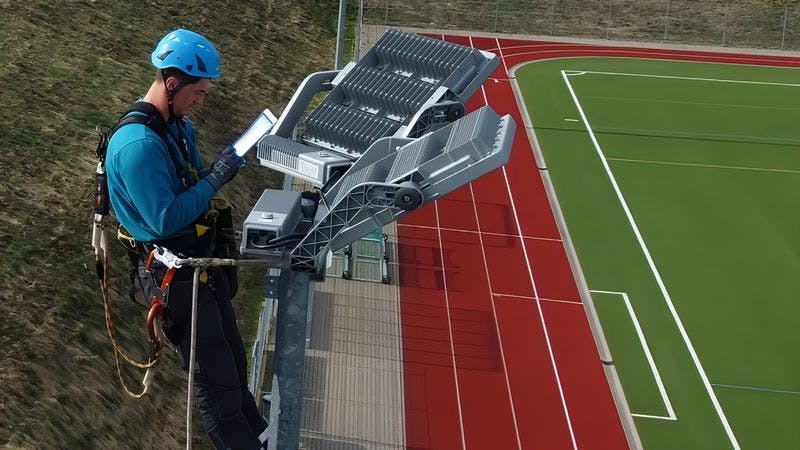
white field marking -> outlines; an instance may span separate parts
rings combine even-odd
[[[597,71],[561,71],[563,72],[567,72],[567,76],[588,74],[607,75],[638,77],[651,78],[670,79],[694,81],[715,82],[741,84],[767,85],[774,86],[800,87],[800,84],[790,83],[771,82],[750,80],[739,80],[697,77],[674,76],[668,75],[647,74],[635,73],[609,72]]]
[[[590,290],[589,292],[594,293],[609,294],[621,296],[624,302],[635,329],[641,345],[655,380],[664,405],[667,412],[667,416],[662,416],[638,414],[632,413],[632,416],[653,418],[665,420],[678,420],[666,391],[665,386],[656,365],[640,324],[630,301],[627,293],[614,291]]]
[[[800,391],[780,389],[764,388],[754,387],[750,386],[746,386],[723,384],[715,383],[711,385],[715,387],[725,388],[740,389],[774,393],[787,394],[796,395],[800,395]]]
[[[590,138],[608,176],[613,188],[624,211],[656,281],[671,313],[674,321],[683,339],[713,405],[734,449],[740,450],[740,446],[716,396],[683,324],[672,301],[665,285],[648,249],[609,165],[570,82],[567,73],[561,70],[562,78],[563,78],[586,128]]]
[[[671,100],[636,97],[610,96],[592,96],[584,96],[584,98],[588,98],[602,100],[620,100],[632,102],[674,104],[681,105],[704,106],[709,106],[727,108],[736,108],[762,110],[781,111],[791,111],[793,112],[800,111],[800,108],[791,106],[775,106],[753,105],[740,104],[730,103],[700,102],[681,100]]]
[[[460,391],[456,363],[453,334],[448,291],[446,281],[442,240],[441,231],[438,231],[438,235],[442,275],[442,279],[444,290],[450,343],[457,401],[460,431],[461,437],[462,449],[466,450],[466,446],[465,435],[461,402]],[[434,203],[438,226],[439,221],[438,206],[435,201]]]
[[[504,165],[502,169],[518,233],[525,259],[527,269],[536,300],[540,319],[547,347],[558,389],[570,435],[571,440],[574,450],[578,449],[574,431],[564,393],[564,389],[561,383],[559,373],[551,343],[546,322],[544,318],[542,309],[527,250],[524,244],[524,240],[522,236],[521,224],[515,207],[514,198],[507,175],[506,167]],[[489,104],[483,85],[481,89],[485,102],[485,106]],[[502,48],[499,48],[500,56],[503,59]],[[474,48],[472,41],[472,37],[470,35],[470,45]]]
[[[476,234],[481,234],[490,236],[494,236],[510,238],[517,238],[520,236],[508,234],[483,231],[467,230],[454,228],[440,227],[440,228],[423,225],[398,223],[397,226],[434,230],[438,230],[454,232],[458,232]],[[523,236],[524,239],[540,240],[545,241],[561,242],[563,240],[556,238],[552,238],[529,236]]]
[[[494,318],[496,334],[499,344],[501,360],[503,365],[503,372],[509,399],[509,406],[511,410],[516,440],[517,440],[518,448],[522,450],[522,446],[519,431],[519,427],[516,416],[508,372],[502,341],[502,337],[500,332],[495,303],[492,294],[492,286],[482,234],[478,233],[487,283],[489,291],[493,317]],[[480,230],[480,223],[477,211],[472,183],[469,183],[469,186],[472,199],[472,204],[478,229]]]
[[[579,122],[579,119],[565,118],[564,121],[573,122]]]
[[[671,165],[695,167],[706,168],[726,169],[770,172],[793,173],[800,173],[800,170],[766,168],[755,167],[737,166],[702,164],[696,163],[674,162],[651,160],[632,159],[622,158],[615,158],[607,158],[607,160],[612,161],[653,164]]]
[[[646,418],[661,420],[676,421],[677,419],[666,416],[650,415],[647,414],[631,413],[631,416],[635,417]]]

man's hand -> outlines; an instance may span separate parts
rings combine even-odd
[[[217,191],[234,177],[245,160],[237,155],[231,145],[227,145],[222,151],[216,160],[213,164],[209,173],[204,179],[210,183]]]

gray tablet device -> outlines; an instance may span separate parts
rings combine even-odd
[[[269,109],[265,109],[252,123],[233,144],[233,146],[238,156],[243,157],[258,141],[262,137],[269,132],[278,119],[273,114]]]

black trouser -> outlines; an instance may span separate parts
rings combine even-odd
[[[244,346],[240,335],[231,301],[233,294],[230,282],[219,268],[208,268],[208,282],[200,282],[198,290],[196,349],[193,392],[202,415],[204,426],[209,437],[217,449],[253,449],[260,448],[258,437],[267,426],[257,409],[255,401],[247,386],[247,366]],[[191,345],[191,313],[193,268],[184,268],[177,272],[170,289],[164,323],[164,333],[177,346],[182,368],[188,370]],[[156,279],[160,281],[163,272],[156,270]],[[143,280],[145,286],[153,284]]]

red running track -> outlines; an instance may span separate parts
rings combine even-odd
[[[800,67],[800,60],[793,58],[558,43],[458,36],[437,36],[449,41],[495,52],[504,62],[466,105],[469,112],[487,103],[500,114],[511,114],[518,125],[509,164],[399,221],[398,246],[407,448],[412,449],[503,449],[526,448],[557,449],[620,449],[628,445],[557,227],[537,167],[508,78],[507,70],[521,63],[542,59],[586,56],[631,57]]]

